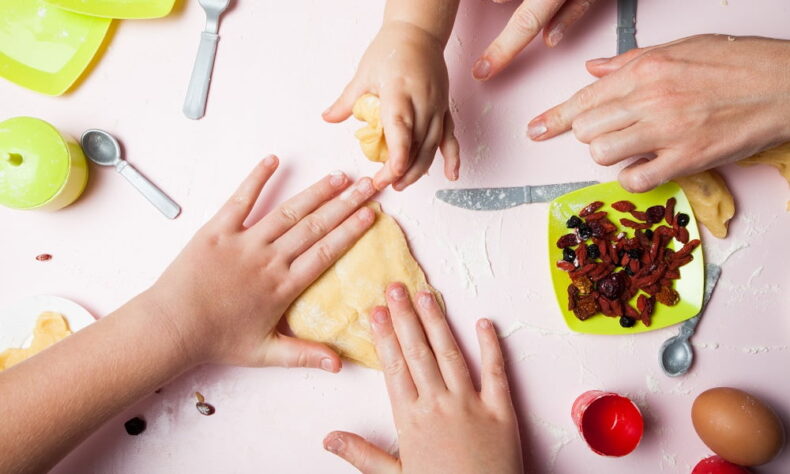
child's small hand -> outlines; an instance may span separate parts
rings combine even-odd
[[[367,230],[375,219],[374,211],[361,207],[375,192],[370,179],[365,177],[349,189],[350,180],[341,173],[331,174],[284,203],[247,229],[244,224],[264,185],[277,168],[278,161],[272,155],[261,162],[224,206],[197,234],[146,295],[170,322],[172,328],[197,363],[212,362],[246,366],[314,367],[337,373],[341,366],[340,357],[327,346],[286,336],[276,330],[278,323],[289,305]]]
[[[388,308],[375,308],[371,318],[377,353],[382,364],[399,439],[399,460],[355,434],[344,432],[331,432],[324,440],[325,448],[343,458],[364,473],[405,473],[428,472],[476,473],[487,472],[504,474],[524,472],[516,417],[511,399],[503,357],[495,329],[489,320],[478,320],[477,331],[482,357],[481,391],[476,390],[465,361],[439,305],[431,293],[425,292],[418,293],[414,307],[403,285],[394,283],[387,290]]]
[[[373,179],[378,190],[392,183],[395,190],[402,190],[417,180],[428,171],[439,147],[444,157],[444,174],[450,180],[458,179],[460,166],[459,145],[454,135],[453,119],[449,110],[449,95],[448,74],[443,55],[444,43],[424,29],[404,21],[391,21],[385,23],[367,50],[354,77],[337,101],[322,115],[327,122],[342,122],[351,115],[354,101],[368,91],[381,98],[381,117],[390,158]]]

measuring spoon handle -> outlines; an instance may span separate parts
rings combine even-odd
[[[127,162],[123,161],[116,168],[118,172],[128,181],[150,202],[164,215],[170,219],[174,219],[180,214],[181,210],[180,206],[169,197],[160,189]]]

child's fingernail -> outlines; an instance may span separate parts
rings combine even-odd
[[[586,63],[590,66],[599,66],[609,62],[611,58],[598,58],[596,59],[590,60]]]
[[[376,191],[370,179],[364,178],[357,184],[357,188],[359,192],[365,196],[371,195]]]
[[[402,300],[406,297],[406,293],[403,287],[399,285],[397,285],[390,289],[389,294],[389,295],[392,299],[397,301]]]
[[[371,209],[367,208],[362,208],[358,213],[357,215],[359,219],[363,222],[368,223],[373,221],[375,217],[375,215]]]
[[[492,327],[492,324],[490,320],[485,318],[480,320],[479,319],[478,324],[479,328],[484,329],[488,329]]]
[[[419,304],[423,307],[426,308],[432,307],[431,306],[433,302],[433,298],[431,294],[429,293],[421,293],[418,299]]]
[[[560,24],[555,27],[548,35],[549,45],[553,47],[557,45],[562,39],[564,35],[564,25]]]
[[[265,166],[269,167],[273,166],[276,162],[276,158],[274,156],[270,155],[271,156],[267,156],[263,161],[263,162]]]
[[[334,372],[332,360],[329,358],[322,358],[320,362],[320,368],[325,371],[330,372]]]
[[[527,132],[528,136],[532,139],[537,139],[543,135],[547,132],[547,128],[544,122],[541,121],[529,124]]]
[[[337,454],[342,450],[344,445],[343,441],[340,437],[336,436],[331,438],[326,442],[325,446],[326,450],[327,450],[335,454]]]
[[[490,75],[491,71],[491,63],[487,59],[481,58],[476,61],[473,67],[472,71],[474,78],[479,80],[483,80],[487,79]]]
[[[346,178],[345,174],[341,171],[333,171],[330,175],[330,184],[335,187],[342,186],[346,182]]]
[[[324,111],[322,112],[322,116],[324,116],[328,114],[330,113],[328,112],[330,112],[332,108],[330,107],[328,108]]]

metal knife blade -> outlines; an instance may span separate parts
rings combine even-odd
[[[502,210],[524,204],[539,202],[548,202],[560,196],[579,189],[600,183],[596,181],[588,181],[586,182],[577,182],[531,186],[487,188],[448,189],[436,191],[436,198],[457,207],[474,210]]]
[[[617,7],[617,54],[619,55],[637,47],[635,35],[636,27],[637,0],[618,0]]]

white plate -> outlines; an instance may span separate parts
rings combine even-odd
[[[0,351],[10,348],[28,347],[32,339],[32,333],[38,317],[41,313],[49,311],[61,314],[67,319],[72,332],[76,332],[97,320],[86,309],[74,302],[64,298],[48,295],[39,295],[26,298],[0,310]]]

